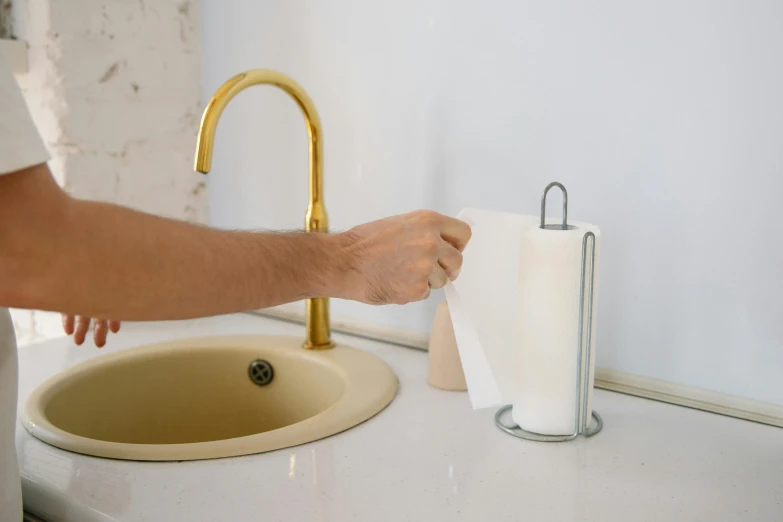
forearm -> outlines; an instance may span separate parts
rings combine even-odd
[[[299,233],[285,234],[220,231],[145,214],[115,205],[66,199],[61,209],[52,210],[56,215],[40,217],[26,227],[25,237],[14,238],[16,262],[6,260],[6,273],[12,281],[13,302],[0,304],[124,320],[184,319],[262,308],[328,293],[327,283],[334,280],[339,269],[340,247],[336,236]]]

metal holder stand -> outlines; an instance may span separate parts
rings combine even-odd
[[[505,424],[500,418],[512,409],[512,405],[506,405],[499,409],[495,416],[495,424],[504,432],[522,439],[543,442],[561,442],[573,440],[580,435],[590,437],[601,431],[604,422],[601,417],[595,410],[589,417],[587,409],[590,384],[590,373],[592,358],[592,328],[595,264],[595,234],[589,231],[584,234],[582,244],[580,302],[580,314],[578,330],[575,410],[574,431],[566,435],[547,435],[526,431],[515,425]],[[541,203],[540,228],[550,230],[572,230],[576,228],[567,224],[567,191],[561,183],[552,182],[545,188]],[[554,186],[560,188],[563,194],[562,225],[546,225],[546,200],[548,192]],[[591,416],[596,421],[591,425],[590,420]],[[590,251],[588,256],[588,242],[590,246]],[[588,303],[585,308],[585,296]],[[585,311],[588,317],[585,322]]]

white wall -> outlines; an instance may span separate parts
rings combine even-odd
[[[775,211],[783,189],[783,3],[773,0],[735,1],[579,2],[400,0],[393,2],[279,0],[227,2],[202,1],[204,97],[232,75],[248,68],[274,68],[295,77],[312,95],[324,122],[326,202],[334,230],[422,206],[453,214],[465,206],[536,214],[541,191],[548,181],[560,180],[570,189],[572,218],[599,224],[604,235],[598,350],[600,366],[783,405],[783,224]],[[219,127],[214,168],[209,178],[212,223],[225,227],[301,227],[306,201],[306,133],[295,105],[271,88],[256,88],[233,101]],[[428,330],[435,301],[414,306],[375,308],[337,301],[333,314],[420,331]]]

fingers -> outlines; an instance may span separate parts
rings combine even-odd
[[[108,323],[110,331],[115,334],[119,332],[121,325],[120,321],[118,321],[110,320]]]
[[[423,301],[429,298],[431,294],[432,288],[431,286],[427,285],[426,289],[417,297],[412,298],[414,299],[409,299],[407,302]]]
[[[464,221],[449,217],[433,211],[425,210],[420,210],[408,215],[418,221],[427,224],[428,226],[437,228],[440,236],[446,241],[452,244],[458,251],[462,252],[467,245],[472,235],[470,226]]]
[[[68,337],[74,333],[75,323],[75,316],[71,315],[62,314],[62,323],[64,331]]]
[[[456,248],[460,253],[464,250],[470,240],[472,232],[470,226],[466,223],[460,220],[454,218],[443,216],[443,221],[440,232],[442,238]]]
[[[444,271],[449,280],[455,280],[458,276],[462,266],[463,260],[462,253],[450,243],[443,241],[439,252],[438,262]]]
[[[76,345],[81,345],[85,342],[88,331],[89,332],[92,319],[88,317],[62,314],[62,321],[64,330],[67,335],[73,335],[74,341]],[[93,337],[96,346],[100,348],[106,345],[109,330],[113,333],[118,333],[120,329],[121,325],[120,321],[100,319],[95,319]]]
[[[108,326],[108,321],[103,319],[95,319],[94,324],[94,332],[93,337],[95,345],[99,348],[103,347],[106,343],[106,339],[108,334],[109,327]]]
[[[445,271],[440,265],[436,265],[428,279],[430,289],[438,289],[444,287],[448,280],[448,278]]]
[[[76,319],[76,325],[74,335],[74,340],[75,344],[80,346],[84,343],[86,336],[90,326],[91,319],[90,317],[78,316]]]

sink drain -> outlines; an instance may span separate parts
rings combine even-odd
[[[256,385],[263,386],[268,384],[274,379],[274,370],[271,364],[265,360],[259,359],[250,363],[248,370],[249,377]]]

